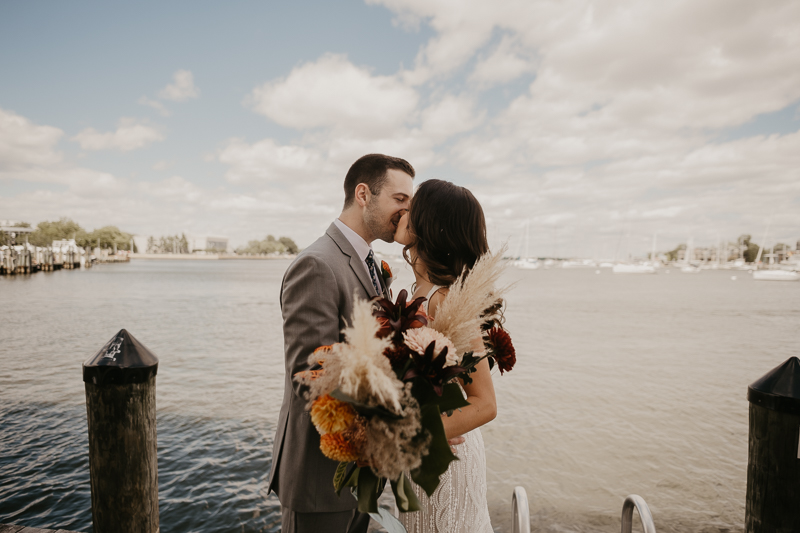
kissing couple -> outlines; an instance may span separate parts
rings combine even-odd
[[[331,223],[324,235],[300,253],[284,274],[280,298],[282,312],[286,373],[285,389],[276,432],[268,490],[277,493],[282,509],[282,533],[367,533],[370,516],[357,510],[357,500],[348,494],[337,495],[332,482],[338,464],[320,451],[320,435],[311,422],[304,387],[292,377],[310,369],[308,358],[317,348],[343,342],[343,333],[353,313],[355,299],[390,298],[391,271],[386,263],[377,263],[370,243],[378,239],[403,245],[403,256],[412,267],[415,278],[411,300],[424,296],[423,308],[432,321],[455,281],[462,279],[489,250],[482,206],[469,190],[446,181],[430,179],[413,191],[414,168],[405,160],[380,154],[364,155],[351,166],[344,179],[344,205],[340,216]],[[496,417],[496,402],[489,361],[479,361],[470,379],[459,383],[469,405],[442,417],[445,435],[459,460],[451,462],[434,493],[429,496],[415,484],[413,490],[420,502],[420,510],[400,514],[399,519],[409,533],[488,533],[492,531],[486,497],[486,461],[480,427]],[[482,349],[481,336],[475,338],[476,351]]]

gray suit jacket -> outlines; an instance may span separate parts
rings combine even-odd
[[[325,234],[302,252],[288,268],[283,279],[280,302],[282,310],[286,374],[284,395],[273,447],[273,458],[268,491],[275,491],[283,506],[298,512],[336,512],[354,509],[357,505],[355,498],[343,491],[340,498],[333,490],[333,477],[338,463],[325,457],[319,449],[320,437],[310,420],[303,388],[293,381],[292,376],[309,368],[307,358],[318,347],[344,341],[342,331],[351,320],[354,294],[360,298],[369,299],[377,295],[365,268],[352,246],[335,224],[331,224]],[[385,296],[389,291],[379,279]]]

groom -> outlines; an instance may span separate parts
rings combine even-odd
[[[276,491],[282,506],[282,533],[362,533],[367,531],[370,516],[357,512],[357,501],[346,490],[338,497],[333,490],[333,477],[338,463],[323,456],[320,450],[320,437],[310,420],[302,388],[291,377],[297,373],[308,369],[307,358],[318,347],[344,341],[341,332],[352,318],[353,297],[368,299],[378,296],[390,296],[379,265],[375,260],[370,243],[377,239],[392,243],[398,222],[410,205],[415,171],[406,160],[379,154],[371,154],[362,157],[351,166],[344,180],[345,201],[342,213],[328,228],[325,234],[302,252],[284,274],[280,300],[282,308],[286,373],[285,388],[275,439],[268,491]]]

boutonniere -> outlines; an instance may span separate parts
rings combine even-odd
[[[387,288],[390,286],[394,279],[393,274],[387,262],[381,259],[381,275]]]

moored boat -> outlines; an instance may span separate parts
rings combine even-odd
[[[656,270],[655,266],[651,265],[639,264],[626,264],[620,263],[614,265],[612,269],[613,273],[630,274],[655,274]]]
[[[800,281],[800,274],[796,272],[784,270],[757,270],[752,273],[754,280],[767,281]]]

